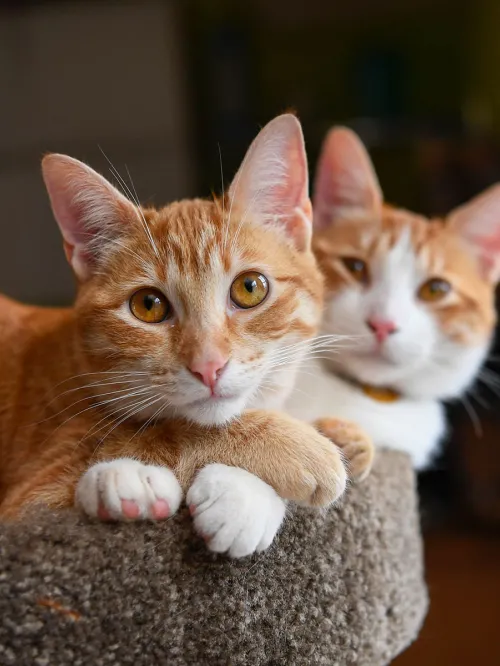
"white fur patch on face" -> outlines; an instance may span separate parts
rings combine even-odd
[[[394,247],[388,248],[383,237],[369,265],[370,281],[367,287],[347,286],[327,299],[323,323],[324,332],[351,336],[355,339],[346,351],[331,358],[332,363],[346,373],[364,382],[379,385],[389,385],[407,395],[422,398],[447,398],[461,394],[472,381],[484,359],[488,346],[488,342],[471,347],[452,342],[442,330],[432,307],[418,299],[418,288],[430,277],[424,255],[416,256],[408,230],[404,230]],[[396,330],[380,344],[366,323],[375,318],[393,323]]]

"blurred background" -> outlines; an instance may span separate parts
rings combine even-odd
[[[159,203],[221,189],[219,148],[226,182],[230,180],[258,128],[283,110],[295,109],[303,122],[312,173],[325,130],[335,123],[347,124],[357,130],[371,151],[387,200],[427,214],[442,214],[500,178],[500,0],[245,0],[152,0],[109,2],[5,2],[0,0],[0,291],[32,303],[61,305],[70,303],[75,291],[40,177],[39,160],[46,151],[66,152],[87,162],[109,177],[109,158],[125,178],[129,172],[141,201]],[[494,351],[489,370],[492,390],[478,386],[464,404],[449,407],[454,432],[435,470],[422,476],[420,483],[431,609],[419,641],[397,660],[398,665],[500,664],[500,424],[497,370]]]

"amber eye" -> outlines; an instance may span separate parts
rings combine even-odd
[[[154,288],[143,288],[134,293],[130,300],[130,308],[134,316],[141,321],[148,323],[158,323],[166,319],[172,312],[170,304],[164,295],[158,290]]]
[[[264,301],[268,293],[269,289],[268,282],[265,276],[257,272],[249,272],[239,275],[233,282],[230,291],[230,297],[233,303],[240,308],[247,309],[255,307]]]
[[[342,261],[344,265],[353,277],[359,282],[364,284],[368,284],[368,268],[366,262],[361,259],[354,257],[343,257]]]
[[[418,297],[422,300],[428,302],[434,302],[443,298],[451,291],[452,287],[448,281],[438,278],[432,278],[423,284],[418,291]]]

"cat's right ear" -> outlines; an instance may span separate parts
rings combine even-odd
[[[301,251],[309,251],[312,234],[312,207],[308,191],[308,168],[304,140],[300,123],[293,114],[282,114],[267,124],[252,143],[229,189],[230,210],[245,218],[249,218],[266,225],[279,229],[294,246]]]
[[[118,235],[124,222],[140,219],[138,209],[104,178],[82,162],[65,155],[49,154],[42,161],[42,172],[54,215],[62,233],[66,256],[79,280],[84,281],[89,278],[100,255],[108,242]]]
[[[365,147],[357,135],[350,129],[343,127],[334,127],[328,134],[324,142],[316,173],[313,201],[314,207],[314,226],[322,229],[341,218],[354,218],[368,214],[379,214],[383,203],[382,192],[371,160]]]

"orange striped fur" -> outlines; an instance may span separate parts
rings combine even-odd
[[[338,480],[344,473],[342,461],[334,446],[311,427],[271,410],[243,411],[252,407],[278,408],[291,387],[302,347],[290,347],[311,339],[316,331],[322,303],[322,280],[310,248],[310,204],[307,193],[307,169],[300,126],[293,116],[282,116],[266,127],[257,138],[227,195],[220,199],[179,201],[160,209],[142,209],[128,200],[88,167],[68,157],[51,155],[44,159],[43,169],[53,208],[64,238],[65,251],[79,281],[78,295],[73,309],[53,310],[26,306],[0,298],[0,367],[0,515],[9,518],[31,503],[42,500],[53,506],[70,506],[78,479],[92,462],[127,456],[173,468],[185,488],[198,468],[212,461],[244,467],[272,485],[282,497],[314,504],[326,504],[338,495]],[[231,283],[239,273],[250,270],[262,272],[270,285],[268,297],[256,308],[240,310],[228,299]],[[159,289],[170,302],[174,316],[155,325],[136,320],[128,304],[133,293],[144,287]],[[196,362],[218,356],[227,361],[217,389],[228,394],[214,397],[189,369]],[[289,354],[288,362],[279,364],[280,355]]]

